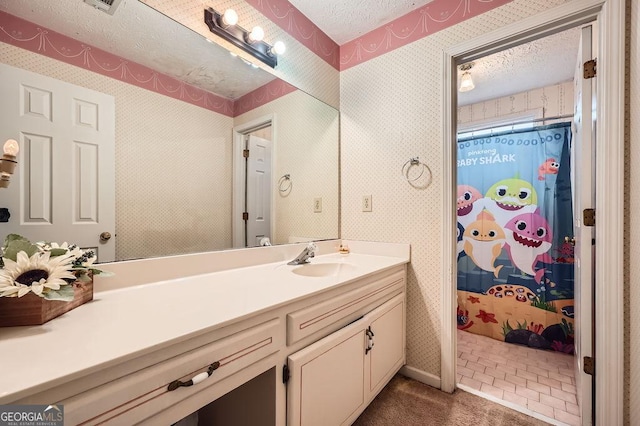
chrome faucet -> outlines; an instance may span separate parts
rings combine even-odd
[[[313,243],[309,243],[297,257],[288,263],[288,265],[299,265],[309,263],[309,259],[314,257],[317,250],[317,246]]]

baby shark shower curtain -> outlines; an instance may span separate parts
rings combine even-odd
[[[458,140],[457,155],[457,222],[458,233],[457,320],[459,329],[505,341],[538,348],[573,353],[573,300],[574,296],[573,247],[564,237],[573,237],[570,171],[570,149],[571,131],[569,122],[520,131]]]

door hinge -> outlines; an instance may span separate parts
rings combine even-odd
[[[595,372],[595,362],[593,358],[585,356],[583,359],[583,371],[587,374],[593,376]]]
[[[597,61],[595,58],[584,63],[583,68],[583,78],[586,79],[590,79],[596,77],[597,73]]]
[[[248,221],[249,217],[249,216],[248,212],[243,212],[242,216],[242,220],[247,221]]]
[[[251,152],[247,149],[243,150],[243,157],[245,158],[249,158],[249,152]]]
[[[288,383],[290,376],[290,371],[287,364],[286,363],[283,367],[283,379],[282,379],[284,384]]]
[[[595,209],[591,208],[589,208],[583,210],[583,225],[586,226],[595,226]]]

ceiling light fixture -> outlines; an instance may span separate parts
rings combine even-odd
[[[276,42],[273,46],[263,41],[265,33],[261,27],[257,26],[253,27],[251,31],[248,31],[238,25],[238,14],[232,9],[227,9],[223,15],[211,8],[204,9],[204,19],[211,32],[221,37],[235,46],[250,54],[273,68],[277,65],[277,56],[283,54],[285,50],[284,42]]]
[[[462,92],[466,92],[471,90],[475,88],[470,71],[470,70],[474,65],[474,63],[468,63],[460,66],[460,70],[464,72],[463,73],[460,80],[460,84],[459,91]]]

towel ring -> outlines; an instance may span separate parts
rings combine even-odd
[[[285,174],[279,179],[278,184],[279,192],[284,193],[290,191],[292,187],[292,181],[290,177],[290,174]]]
[[[405,179],[409,182],[414,182],[423,176],[424,172],[428,169],[427,165],[419,160],[419,157],[414,157],[405,162],[402,168],[402,174]],[[421,166],[420,173],[418,176],[412,179],[409,178],[409,173],[410,169],[415,166]]]

